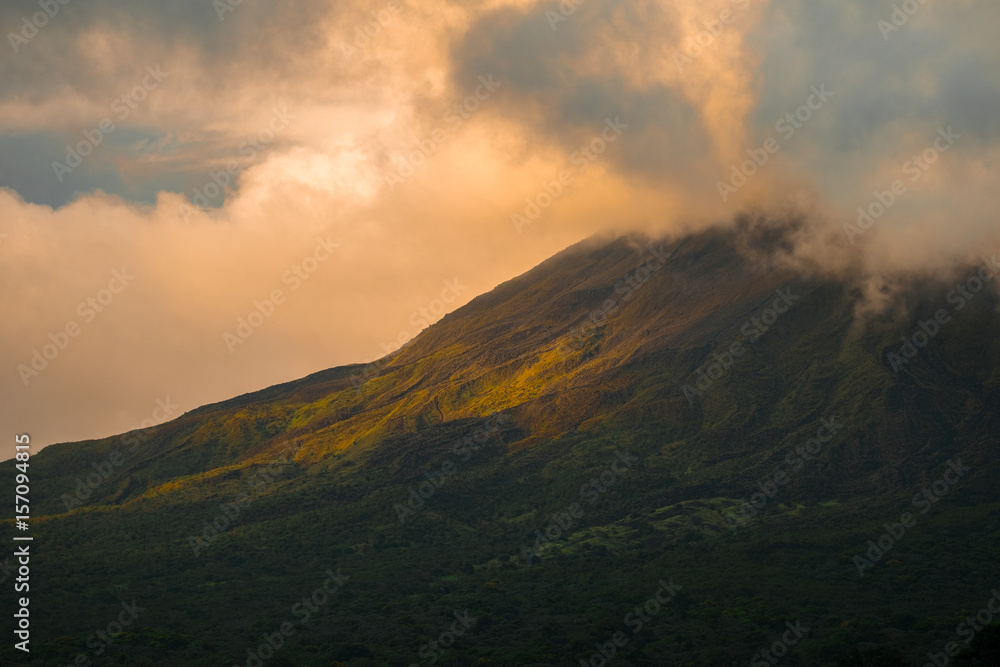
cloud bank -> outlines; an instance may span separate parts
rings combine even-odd
[[[992,33],[1000,7],[984,0],[810,3],[805,0],[640,0],[626,5],[581,1],[286,2],[119,2],[97,0],[85,3],[7,2],[0,11],[4,50],[0,65],[0,261],[8,324],[0,334],[1,416],[43,444],[124,431],[147,419],[167,396],[184,410],[338,364],[373,360],[444,313],[586,236],[611,229],[671,233],[731,222],[742,211],[804,214],[803,255],[871,276],[944,267],[954,260],[997,249],[997,223],[990,195],[997,191],[1000,53]]]

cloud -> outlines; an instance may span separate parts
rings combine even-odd
[[[433,301],[447,279],[468,285],[453,308],[586,236],[607,230],[677,232],[747,218],[805,221],[795,233],[798,256],[876,287],[885,273],[938,269],[984,248],[995,248],[1000,54],[992,34],[1000,9],[985,0],[925,3],[888,35],[878,21],[893,21],[893,3],[786,0],[644,0],[626,5],[591,2],[433,1],[243,3],[221,17],[205,1],[168,2],[70,2],[15,53],[8,36],[0,69],[0,231],[0,276],[12,289],[0,356],[1,416],[45,442],[124,431],[148,417],[156,399],[167,396],[187,409],[337,364],[373,360],[396,340],[417,334],[412,314]],[[77,304],[100,293],[122,266],[136,274],[133,281],[26,386],[16,370],[80,315]],[[107,117],[116,128],[61,182],[52,166]],[[231,353],[224,338],[277,288],[286,298],[251,336]],[[340,245],[293,289],[285,273],[304,262],[325,238]],[[892,188],[896,180],[906,187],[860,235],[846,231]],[[17,32],[32,3],[0,7],[2,33]],[[138,100],[151,66],[169,74]],[[947,127],[960,137],[929,158]],[[276,132],[273,118],[283,108],[294,118]],[[722,197],[720,182],[736,190]]]

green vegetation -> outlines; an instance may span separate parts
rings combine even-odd
[[[62,498],[124,442],[121,438],[51,446],[32,458],[32,648],[30,656],[0,647],[3,664],[70,665],[80,653],[97,665],[240,665],[287,621],[295,630],[263,665],[428,665],[540,665],[578,665],[619,630],[630,638],[615,660],[639,666],[747,664],[796,621],[810,630],[781,660],[782,665],[924,665],[928,651],[941,651],[965,616],[982,608],[1000,583],[1000,511],[995,450],[1000,424],[1000,330],[993,296],[972,303],[896,375],[885,359],[917,322],[945,302],[946,288],[923,289],[903,318],[885,315],[856,324],[857,293],[847,284],[804,278],[786,269],[759,270],[733,250],[757,238],[745,226],[729,234],[696,236],[573,347],[566,342],[594,310],[616,297],[616,283],[649,259],[634,239],[582,243],[451,314],[374,370],[346,366],[197,410],[150,431],[121,467],[68,513]],[[916,523],[860,577],[854,559],[908,510]],[[911,500],[959,458],[971,470],[923,515]],[[624,619],[655,592],[662,579],[682,586],[681,593],[633,634]],[[751,343],[742,328],[771,304],[777,288],[790,289],[799,299]],[[692,402],[682,392],[737,340],[746,345]],[[997,664],[996,629],[986,629],[960,659],[967,664]],[[95,639],[133,599],[142,610],[136,623],[106,646]],[[302,603],[339,570],[349,579],[304,618]],[[465,610],[477,620],[440,653],[431,647]],[[843,425],[813,453],[806,448],[825,418]],[[634,466],[611,467],[618,451],[636,458]],[[541,555],[527,563],[521,549],[538,543]],[[14,609],[12,590],[5,585],[4,609]],[[412,509],[400,522],[397,504]]]

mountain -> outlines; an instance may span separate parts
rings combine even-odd
[[[2,648],[3,660],[32,665],[600,665],[613,659],[624,665],[891,665],[922,664],[971,631],[979,656],[995,644],[995,628],[958,624],[993,600],[1000,554],[1000,498],[995,451],[1000,424],[1000,326],[993,290],[972,291],[979,266],[958,269],[959,284],[915,276],[882,314],[867,315],[859,285],[788,262],[791,231],[744,220],[732,227],[679,238],[604,237],[585,240],[450,314],[377,363],[340,367],[195,410],[163,425],[106,439],[49,446],[31,458],[31,653]],[[16,568],[13,556],[0,566],[9,584]],[[18,473],[8,460],[4,480]]]

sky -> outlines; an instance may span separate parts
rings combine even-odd
[[[117,434],[214,402],[334,366],[378,359],[437,319],[581,239],[603,232],[681,233],[731,222],[736,214],[802,215],[810,222],[799,243],[803,258],[874,280],[899,273],[929,271],[1000,250],[995,199],[1000,171],[1000,4],[987,0],[842,0],[832,4],[803,0],[469,1],[172,0],[11,0],[0,7],[0,273],[5,324],[0,330],[0,420],[11,433],[30,433],[36,446]]]

